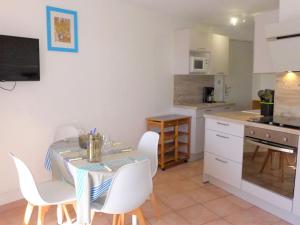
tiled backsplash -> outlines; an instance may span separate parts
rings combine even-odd
[[[284,73],[286,74],[281,74],[277,76],[276,82],[275,95],[275,105],[274,114],[279,116],[300,117],[300,73]]]
[[[214,78],[213,76],[205,75],[175,75],[174,78],[174,104],[195,104],[202,103],[203,99],[203,87],[214,87]]]

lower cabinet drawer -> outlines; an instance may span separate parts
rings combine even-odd
[[[243,151],[243,138],[234,136],[227,134],[206,129],[205,134],[205,152],[209,152],[234,161],[238,163],[242,163]]]
[[[220,180],[235,187],[240,188],[241,184],[242,166],[239,164],[216,155],[209,153],[205,152],[204,161],[204,173]]]

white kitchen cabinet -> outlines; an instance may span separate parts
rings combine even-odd
[[[225,158],[236,162],[242,164],[243,152],[243,138],[211,130],[207,129],[206,128],[205,135],[205,151]]]
[[[240,188],[241,182],[242,166],[243,144],[244,125],[233,123],[227,121],[214,119],[210,119],[206,118],[205,124],[205,138],[204,157],[205,155],[204,164],[204,175],[214,177],[226,183],[236,187]]]
[[[200,31],[196,29],[191,29],[190,32],[190,37],[189,50],[193,50],[198,51],[196,50],[203,51],[210,51],[212,50],[211,47],[212,34],[207,32]]]
[[[210,73],[216,75],[228,75],[229,59],[229,38],[226,36],[216,34],[212,34],[211,37],[211,69]]]
[[[225,133],[243,138],[244,136],[244,125],[236,123],[232,123],[227,121],[212,119],[207,119],[206,122],[206,129],[217,131],[223,133]]]
[[[222,157],[206,152],[205,153],[205,158],[204,167],[205,173],[222,181],[235,187],[240,188],[241,184],[242,165],[234,162]]]
[[[175,32],[175,36],[174,43],[175,41],[174,50],[174,74],[189,74],[189,61],[190,51],[207,51],[211,53],[210,62],[209,75],[224,75],[228,74],[229,48],[229,38],[225,36],[202,31],[196,28],[194,29],[188,29],[178,30]]]
[[[264,12],[255,16],[255,24],[254,45],[254,67],[253,69],[254,73],[273,73],[276,71],[274,70],[272,62],[271,57],[266,38],[265,31],[265,27],[270,24],[277,23],[279,20],[279,11],[274,11]]]

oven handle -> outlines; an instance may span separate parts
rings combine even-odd
[[[246,142],[262,147],[268,148],[282,152],[287,153],[293,154],[294,152],[294,150],[293,149],[285,148],[280,147],[269,144],[266,144],[256,141],[253,140],[248,138],[245,138]]]

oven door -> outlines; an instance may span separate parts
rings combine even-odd
[[[279,194],[286,197],[293,198],[294,194],[294,190],[296,170],[297,149],[296,148],[270,142],[254,138],[245,137],[244,145],[243,162],[243,167],[242,178],[247,181]]]

